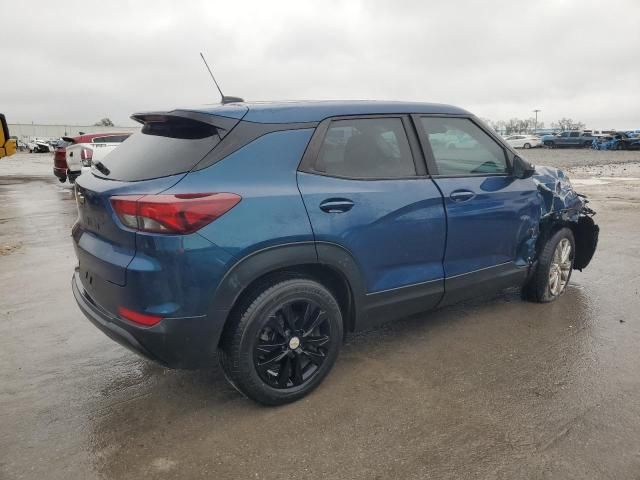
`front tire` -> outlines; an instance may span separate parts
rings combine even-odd
[[[529,149],[531,148],[531,144],[530,143],[526,143],[523,145],[524,149]]]
[[[304,397],[319,385],[335,363],[343,336],[343,321],[339,306],[334,296],[321,284],[307,278],[287,278],[273,281],[256,288],[245,297],[234,311],[225,330],[219,356],[227,378],[239,391],[254,401],[267,405],[279,405],[289,403]]]
[[[541,303],[547,303],[555,300],[565,292],[570,279],[573,268],[573,262],[575,254],[575,241],[572,231],[568,228],[562,228],[549,238],[539,256],[536,270],[523,288],[523,295],[526,299]]]

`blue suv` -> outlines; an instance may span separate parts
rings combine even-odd
[[[473,115],[459,108],[436,103],[352,102],[234,103],[211,107],[135,114],[143,128],[77,180],[75,189],[79,215],[72,232],[79,263],[72,280],[73,293],[82,312],[110,338],[151,359],[172,368],[206,367],[219,358],[228,380],[245,395],[261,403],[275,405],[297,400],[317,386],[332,368],[345,333],[368,328],[382,322],[512,286],[522,286],[523,297],[541,302],[556,300],[565,290],[573,269],[585,268],[595,252],[599,230],[585,199],[574,191],[568,178],[558,169],[532,166]]]

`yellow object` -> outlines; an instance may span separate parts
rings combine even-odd
[[[0,114],[0,158],[7,156],[13,155],[16,151],[17,147],[17,143],[15,139],[11,139],[9,134],[8,125],[5,116],[2,114]]]

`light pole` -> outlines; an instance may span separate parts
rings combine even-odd
[[[533,112],[535,113],[535,117],[534,132],[532,133],[536,134],[537,132],[537,124],[538,112],[542,112],[541,111],[540,109],[534,109]]]

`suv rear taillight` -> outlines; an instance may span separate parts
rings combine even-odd
[[[80,154],[81,159],[83,166],[91,166],[92,154],[93,156],[93,150],[89,148],[82,148]]]
[[[57,168],[62,169],[66,169],[68,168],[66,160],[66,151],[65,149],[57,148],[54,152],[54,166]]]
[[[198,193],[194,194],[167,194],[136,196],[117,196],[111,197],[111,203],[121,222],[127,227],[146,232],[173,234],[188,234],[196,231],[223,215],[240,202],[241,197],[233,193]]]

